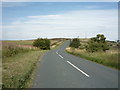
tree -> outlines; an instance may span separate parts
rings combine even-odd
[[[37,47],[44,50],[50,49],[50,40],[49,39],[45,39],[40,38],[36,39],[33,43],[33,46]]]
[[[70,46],[71,47],[78,48],[80,45],[80,40],[77,38],[75,38],[71,41]]]
[[[94,52],[100,51],[104,51],[104,52],[109,49],[109,45],[108,47],[107,43],[105,39],[107,38],[102,34],[99,34],[95,37],[90,39],[90,42],[89,40],[87,47],[86,45],[86,50],[93,53]]]

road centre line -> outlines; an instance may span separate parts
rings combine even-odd
[[[80,69],[69,61],[67,61],[67,63],[74,67],[76,69],[83,74],[88,77],[90,77],[90,76]],[[59,54],[58,54],[57,50],[56,52],[62,59],[63,57]]]
[[[90,76],[80,69],[69,61],[66,62],[68,63],[76,69],[83,74],[88,77],[90,77]]]
[[[62,58],[64,58],[60,55],[58,55]]]
[[[60,54],[59,55],[57,51],[56,53],[62,58],[63,58]]]
[[[58,54],[57,50],[56,53]]]

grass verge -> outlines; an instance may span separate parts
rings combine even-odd
[[[120,53],[108,53],[102,52],[90,53],[86,51],[82,50],[72,49],[74,48],[70,48],[65,50],[67,51],[67,52],[76,56],[78,56],[82,58],[84,58],[88,60],[90,60],[103,65],[108,66],[113,68],[118,69],[120,70],[120,67],[117,65],[120,64],[118,61],[118,55],[120,55]]]
[[[2,61],[3,65],[1,66],[3,66],[2,73],[2,81],[3,79],[2,87],[5,88],[29,88],[31,87],[35,72],[34,74],[35,67],[36,69],[37,62],[39,59],[46,51],[40,50],[39,49],[32,46],[31,46],[33,41],[3,41],[3,45],[2,50],[0,50],[2,53]],[[56,41],[52,42],[55,43],[53,48],[51,49],[54,49],[60,46],[63,42],[64,41]]]
[[[30,85],[31,75],[36,66],[38,59],[39,61],[40,56],[42,56],[45,51],[28,51],[30,52],[20,53],[16,54],[18,55],[14,55],[14,57],[11,57],[3,58],[3,72],[2,70],[3,74],[2,72],[3,76],[2,79],[3,81],[3,85],[2,83],[3,88],[28,88],[28,85]]]
[[[57,49],[58,48],[62,45],[63,45],[64,42],[65,44],[65,40],[63,41],[57,42],[54,47],[51,48],[51,51],[53,49]]]

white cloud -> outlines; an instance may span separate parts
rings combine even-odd
[[[70,11],[63,14],[49,15],[37,16],[33,16],[23,17],[25,18],[21,20],[21,19],[11,23],[11,24],[3,26],[3,30],[4,36],[3,34],[3,39],[28,39],[42,37],[46,37],[50,38],[55,37],[75,37],[79,36],[82,38],[86,37],[85,36],[85,33],[87,33],[87,37],[91,37],[94,36],[99,33],[103,33],[108,39],[112,40],[116,40],[118,36],[118,24],[117,20],[118,20],[117,16],[118,14],[117,10],[80,10],[76,11]]]

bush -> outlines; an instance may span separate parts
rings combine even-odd
[[[99,51],[103,51],[106,52],[104,51],[109,50],[109,45],[108,47],[106,40],[105,42],[106,37],[105,39],[104,35],[100,34],[99,33],[96,37],[92,38],[91,39],[88,43],[87,47],[86,45],[86,50],[89,52],[93,52],[91,53]]]
[[[40,38],[42,39],[39,38],[37,39],[33,42],[33,46],[37,47],[41,49],[46,50],[50,49],[50,40],[48,39],[44,39]]]
[[[71,41],[70,46],[71,47],[78,48],[80,45],[80,40],[77,38],[75,38]]]

